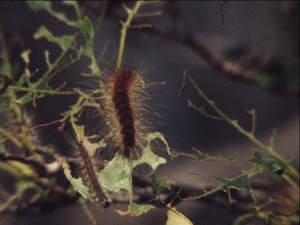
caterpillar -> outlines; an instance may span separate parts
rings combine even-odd
[[[126,158],[130,158],[137,159],[141,157],[143,147],[145,146],[144,136],[149,125],[145,120],[144,122],[142,101],[144,98],[145,93],[143,92],[144,82],[138,71],[129,68],[125,68],[116,72],[109,80],[104,93],[104,101],[106,112],[105,121],[109,131],[109,136],[116,150],[122,154]]]
[[[82,166],[85,174],[85,179],[88,183],[89,188],[92,190],[92,193],[95,198],[95,202],[99,203],[101,205],[105,208],[106,208],[110,205],[110,201],[102,189],[98,181],[93,164],[93,163],[88,154],[85,148],[82,143],[83,142],[77,142],[76,144],[75,142],[77,153],[78,151],[82,160],[83,164]]]

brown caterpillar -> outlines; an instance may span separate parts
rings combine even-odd
[[[105,208],[107,208],[110,204],[110,202],[106,195],[102,189],[98,181],[97,177],[95,173],[95,169],[91,160],[86,150],[81,142],[77,143],[76,144],[76,148],[78,151],[83,162],[83,167],[85,175],[85,179],[88,183],[89,188],[92,190],[92,194],[94,195],[95,199],[96,202],[100,204]]]
[[[143,95],[144,81],[137,71],[130,69],[123,69],[116,72],[109,81],[104,94],[106,113],[105,121],[109,129],[109,135],[117,151],[119,151],[127,158],[140,158],[144,144],[145,146],[144,140],[145,130],[148,128],[147,123],[144,122],[142,117],[143,113],[143,109],[141,101],[144,97]]]

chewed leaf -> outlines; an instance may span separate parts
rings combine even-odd
[[[131,202],[129,206],[129,209],[132,213],[136,215],[140,215],[140,214],[148,212],[149,210],[154,208],[153,206],[149,205],[139,205],[133,202]]]
[[[133,167],[134,167],[141,164],[146,163],[152,168],[153,172],[156,170],[159,165],[164,164],[166,163],[166,159],[162,157],[158,156],[153,153],[153,147],[151,144],[154,140],[158,139],[164,143],[166,147],[167,152],[170,154],[169,147],[167,142],[162,134],[158,132],[148,133],[146,140],[147,138],[147,145],[143,151],[142,157],[138,160],[133,161]]]
[[[61,48],[65,51],[71,47],[75,40],[74,41],[74,36],[66,35],[65,35],[58,37],[54,36],[45,26],[40,26],[38,30],[35,33],[33,37],[36,39],[45,38],[49,41],[55,43]]]
[[[148,205],[139,205],[133,202],[132,202],[129,204],[128,211],[115,210],[117,211],[115,212],[118,212],[121,216],[125,216],[129,215],[130,216],[138,216],[149,211],[150,210],[154,208],[154,206]]]
[[[48,8],[49,10],[52,6],[52,2],[50,1],[27,1],[27,3],[29,6],[33,11],[44,10],[48,11]]]
[[[72,114],[71,119],[71,123],[77,138],[78,142],[82,143],[85,148],[87,151],[89,156],[93,156],[94,155],[96,150],[99,149],[106,147],[106,143],[102,139],[100,142],[96,143],[91,143],[88,139],[88,137],[84,135],[84,126],[76,124],[76,119]]]
[[[89,156],[93,156],[95,153],[97,149],[102,149],[106,147],[106,143],[102,139],[100,142],[96,143],[91,143],[86,136],[83,141],[83,144],[89,155]]]
[[[63,161],[63,164],[62,164],[64,172],[67,178],[73,186],[75,190],[79,192],[85,199],[89,199],[90,200],[92,199],[91,195],[89,191],[89,188],[84,185],[82,179],[80,178],[76,178],[72,177],[71,172],[69,168],[69,166],[67,162],[65,161]]]
[[[155,188],[157,192],[161,192],[163,190],[170,190],[171,188],[168,182],[168,179],[166,177],[160,178],[158,178],[154,175],[156,174],[151,174],[150,177],[151,181]]]
[[[233,189],[244,189],[250,192],[251,186],[248,181],[248,176],[247,174],[243,174],[239,176],[231,179],[226,179],[228,178],[214,176],[214,178],[220,182],[222,186],[222,189],[228,193],[228,195],[230,203],[236,202],[234,201],[236,200],[232,199],[230,190]]]
[[[27,1],[27,3],[29,6],[33,11],[44,10],[46,11],[57,19],[63,22],[67,25],[73,27],[78,27],[78,22],[67,18],[65,14],[65,13],[60,12],[56,11],[53,10],[51,1]]]
[[[166,159],[156,155],[152,151],[151,142],[156,139],[160,140],[167,146],[167,150],[169,150],[168,144],[162,134],[158,132],[150,133],[147,137],[147,145],[143,151],[142,157],[138,160],[134,160],[126,158],[120,154],[116,155],[106,166],[99,176],[102,185],[108,189],[108,190],[117,192],[124,189],[132,193],[132,177],[131,172],[133,168],[141,164],[147,163],[152,168],[153,172],[156,170],[159,165],[166,163]]]
[[[232,189],[230,188],[238,189],[242,188],[246,190],[250,190],[251,189],[251,185],[249,184],[247,174],[231,179],[229,179],[221,177],[214,176],[215,180],[216,179],[222,184],[225,189]]]
[[[71,121],[72,127],[74,130],[78,141],[81,142],[84,140],[84,126],[78,125],[76,123],[77,119],[73,116],[75,115],[71,115]]]
[[[281,175],[283,172],[288,166],[288,164],[287,163],[276,158],[264,159],[262,155],[259,152],[255,151],[254,152],[252,158],[249,160],[248,161],[252,163],[257,167],[265,166],[267,168],[273,173],[277,175]]]
[[[119,154],[113,158],[113,160],[108,163],[104,169],[99,175],[99,179],[102,186],[111,191],[116,192],[117,192],[123,189],[128,191],[128,192],[132,193],[132,177],[131,173],[132,167],[132,160],[126,158]]]
[[[168,207],[169,209],[167,213],[167,218],[166,225],[192,225],[194,224],[181,213],[176,210],[176,209],[172,207]]]
[[[90,18],[86,17],[81,21],[80,28],[81,32],[84,34],[88,42],[88,44],[92,44],[94,35],[94,30],[93,25],[89,19]]]

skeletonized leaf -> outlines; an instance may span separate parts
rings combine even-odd
[[[164,164],[166,163],[166,159],[157,155],[153,153],[153,146],[151,145],[152,141],[156,140],[157,139],[164,143],[168,152],[169,152],[169,147],[167,142],[162,134],[158,132],[148,133],[146,140],[147,138],[147,145],[143,151],[143,153],[141,159],[133,161],[133,167],[137,166],[141,164],[146,163],[152,168],[153,172],[156,170],[159,165]]]
[[[118,192],[123,189],[128,191],[128,192],[132,193],[132,178],[131,174],[132,166],[132,160],[128,159],[124,157],[120,154],[118,154],[110,161],[99,175],[99,179],[102,186],[113,192]]]
[[[116,210],[116,212],[123,216],[138,216],[149,211],[150,210],[154,208],[153,206],[149,205],[139,205],[133,202],[130,202],[128,209],[128,211],[126,211]]]
[[[38,30],[35,32],[33,37],[36,39],[45,38],[50,42],[56,43],[60,48],[65,51],[71,47],[75,40],[74,41],[74,36],[68,35],[63,35],[59,37],[54,36],[45,26],[40,26]]]
[[[52,2],[50,1],[27,1],[27,3],[32,10],[35,11],[44,10],[46,11],[54,17],[69,26],[73,27],[77,27],[79,26],[77,21],[72,20],[66,17],[66,14],[62,12],[54,11],[52,7]]]
[[[72,177],[71,172],[69,168],[69,166],[67,162],[65,161],[63,161],[62,166],[67,179],[68,179],[76,191],[77,191],[85,198],[90,200],[92,199],[91,195],[89,191],[89,188],[84,185],[81,178],[76,178]]]

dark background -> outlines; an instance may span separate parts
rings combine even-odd
[[[171,147],[180,151],[191,152],[192,147],[211,154],[218,152],[231,154],[237,157],[243,157],[251,154],[250,143],[228,125],[223,122],[211,120],[201,115],[187,106],[187,99],[192,99],[196,105],[201,106],[205,103],[197,96],[190,82],[182,94],[178,96],[184,69],[188,69],[191,75],[210,98],[216,101],[219,107],[232,118],[237,118],[247,129],[251,128],[251,116],[245,112],[254,108],[257,113],[257,135],[267,143],[273,128],[277,128],[276,149],[298,166],[299,150],[299,104],[298,97],[266,91],[254,86],[229,80],[211,68],[199,57],[182,45],[144,33],[130,30],[125,49],[125,64],[140,69],[147,80],[153,82],[166,80],[166,85],[150,88],[149,93],[151,100],[149,107],[162,116],[155,125],[156,129],[165,134]],[[249,1],[229,1],[224,7],[224,25],[221,24],[220,9],[222,2],[200,1],[202,2],[176,2],[186,20],[188,28],[194,31],[201,42],[217,55],[221,55],[226,49],[242,46],[255,55],[264,55],[280,53],[291,40],[299,39],[296,26],[295,33],[288,32],[284,13],[287,7],[298,7],[296,11],[299,15],[299,5],[291,2]],[[31,68],[43,68],[41,61],[44,50],[50,48],[54,53],[58,50],[44,40],[35,41],[31,36],[40,24],[44,24],[57,35],[69,31],[50,16],[43,12],[33,13],[24,2],[0,2],[0,24],[7,40],[16,35],[22,37],[23,45],[18,47],[32,49]],[[159,168],[158,175],[200,186],[211,181],[206,177],[192,173],[224,176],[238,175],[243,167],[242,163],[227,165],[223,163],[201,163],[182,158],[169,163]],[[0,215],[0,225],[25,225],[50,224],[63,225],[72,224],[84,225],[89,223],[80,205],[76,204],[59,208],[53,212],[40,215],[17,215],[10,213]],[[176,207],[196,225],[222,225],[232,222],[233,213],[223,208],[205,204],[200,202],[183,202]],[[115,206],[105,210],[91,206],[102,225],[151,224],[165,224],[166,209],[156,209],[137,218],[121,217],[113,211]],[[37,109],[27,106],[28,112],[34,114],[36,124],[48,122],[58,117],[74,99],[67,97],[52,97],[40,101]],[[113,19],[107,18],[96,36],[96,51],[101,52],[108,39],[111,41],[110,48],[107,54],[107,69],[113,67],[118,47],[120,25]],[[53,85],[67,79],[70,86],[77,84],[80,72],[85,71],[86,62],[82,61],[68,69],[55,79]],[[41,136],[44,142],[49,142],[59,145],[62,140],[54,126],[41,130]],[[152,20],[167,26],[170,22],[166,15]],[[17,50],[12,56],[12,60],[19,61]],[[63,6],[61,10],[69,10]],[[91,12],[91,18],[96,17]]]

